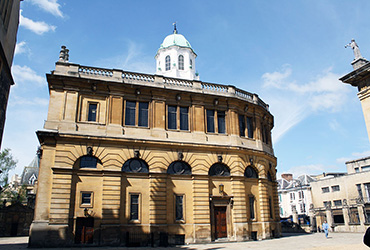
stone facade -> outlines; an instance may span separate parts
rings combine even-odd
[[[19,21],[20,0],[3,0],[0,5],[0,13],[1,17],[0,22],[0,148],[1,146],[2,138],[6,115],[6,110],[9,96],[10,86],[14,84],[13,79],[11,73],[11,67],[16,43],[16,39]]]
[[[360,172],[353,172],[340,176],[336,176],[327,175],[315,182],[311,182],[313,205],[313,214],[316,220],[316,225],[320,227],[325,219],[334,231],[347,232],[364,232],[366,228],[370,223],[370,171],[362,171]],[[353,164],[353,161],[349,163],[346,163],[348,168],[350,168],[347,164]]]
[[[235,241],[269,238],[280,235],[280,231],[276,177],[276,159],[273,152],[271,137],[273,118],[264,102],[256,95],[231,86],[153,75],[90,67],[69,63],[65,55],[68,51],[64,48],[52,74],[47,74],[50,96],[48,116],[44,129],[37,131],[42,150],[34,221],[31,227],[30,246],[57,246],[78,244],[144,246],[208,242],[220,239]]]

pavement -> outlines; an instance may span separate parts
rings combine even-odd
[[[205,244],[193,244],[175,247],[159,248],[155,248],[161,250],[178,250],[182,249],[187,250],[215,250],[238,249],[259,249],[264,250],[275,249],[282,249],[286,250],[297,249],[324,250],[363,250],[370,249],[363,244],[363,234],[357,233],[330,233],[328,240],[323,233],[315,233],[313,234],[285,234],[280,238],[259,241],[237,242],[224,242]],[[28,237],[0,237],[0,250],[5,250],[27,249]],[[98,250],[103,249],[111,250],[126,249],[134,249],[141,250],[146,248],[107,247],[77,247],[75,248],[57,248],[60,249],[90,249],[90,248]],[[43,248],[43,250],[52,249],[56,249],[54,248]]]

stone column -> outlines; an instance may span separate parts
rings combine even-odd
[[[315,216],[315,212],[314,205],[312,204],[310,204],[309,212],[310,224],[310,229],[311,227],[310,231],[312,232],[315,232],[316,230]]]
[[[347,203],[347,201],[345,198],[343,201],[343,205],[342,210],[344,221],[346,228],[349,227],[350,220],[349,213],[349,207]]]
[[[366,219],[364,213],[364,204],[362,203],[357,203],[357,206],[358,214],[361,226],[365,226]]]
[[[329,227],[333,229],[334,228],[334,224],[332,211],[331,206],[329,203],[326,207],[326,219],[329,226]]]

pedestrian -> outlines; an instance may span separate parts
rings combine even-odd
[[[370,247],[370,227],[368,227],[364,235],[363,240],[364,244],[369,247]]]
[[[324,223],[322,225],[322,229],[324,230],[326,238],[328,238],[328,234],[329,232],[328,229],[329,231],[329,226],[327,222],[328,221],[324,221]]]

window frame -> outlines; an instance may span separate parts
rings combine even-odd
[[[171,69],[171,59],[170,55],[167,55],[165,58],[165,71],[170,71]]]
[[[253,196],[249,196],[248,200],[249,206],[249,217],[251,221],[253,221],[257,220],[256,215],[256,201],[255,196],[251,195]]]
[[[329,193],[330,191],[329,186],[325,187],[321,187],[322,193]]]
[[[179,55],[178,58],[178,69],[180,70],[184,70],[184,56],[183,55]]]
[[[166,120],[167,118],[166,126],[167,130],[175,131],[190,132],[190,110],[191,110],[189,106],[174,105],[168,104],[166,107]],[[173,108],[175,108],[175,112],[173,112],[171,113],[175,118],[175,124],[174,128],[173,128],[169,126],[170,119],[170,107]],[[184,128],[183,125],[184,123],[182,122],[184,118],[183,114],[187,114],[185,115],[187,122],[186,120],[186,125]],[[187,113],[181,111],[185,109],[187,109]],[[185,128],[186,126],[186,130]]]
[[[205,111],[205,127],[206,133],[223,135],[227,135],[227,125],[226,127],[227,121],[227,110],[223,110],[211,109],[206,108]],[[223,118],[224,116],[223,122],[224,132],[220,131],[219,121],[220,122],[219,116],[219,112],[222,113],[224,113]],[[213,111],[213,118],[212,120],[212,116],[209,116],[209,112]],[[211,125],[211,119],[212,121],[213,119],[212,124],[213,131],[210,131]]]
[[[124,118],[123,124],[124,126],[129,127],[149,128],[150,108],[150,102],[148,101],[138,101],[128,100],[124,100],[124,111],[123,120]],[[127,124],[128,119],[128,109],[134,110],[133,121],[134,119],[134,124]],[[146,113],[147,120],[146,122],[146,126],[141,124],[142,118],[141,120],[143,113]],[[134,108],[130,107],[129,109],[127,103],[135,103],[135,104]],[[140,107],[144,104],[147,104],[147,109]],[[132,119],[131,117],[130,120]]]
[[[80,208],[93,208],[94,198],[94,192],[92,191],[80,191]],[[90,194],[90,203],[83,203],[83,195],[86,194]]]
[[[94,102],[88,101],[87,104],[87,109],[88,109],[86,113],[87,113],[86,121],[90,123],[98,123],[99,121],[99,102]],[[90,120],[90,108],[93,104],[94,105],[96,106],[95,113],[95,120]]]
[[[129,213],[129,222],[132,223],[140,223],[141,217],[141,193],[131,192],[133,193],[129,193],[129,207],[128,205]],[[133,205],[136,205],[137,207],[137,218],[133,218],[132,215],[133,215],[132,211]],[[132,196],[137,196],[137,204],[133,204]]]
[[[254,133],[255,127],[253,123],[253,117],[248,115],[240,114],[238,115],[239,121],[239,135],[240,137],[244,137],[250,139],[254,139]]]
[[[335,207],[338,207],[343,205],[342,202],[342,200],[333,200],[333,203]]]
[[[331,185],[332,192],[339,192],[340,190],[340,186],[338,185],[333,185],[332,187]]]
[[[185,203],[185,198],[186,198],[185,194],[174,194],[174,218],[175,222],[180,223],[185,223],[185,210],[186,212]],[[182,218],[180,219],[179,220],[177,214],[178,208],[177,197],[181,197],[182,199],[181,206],[181,210]]]

